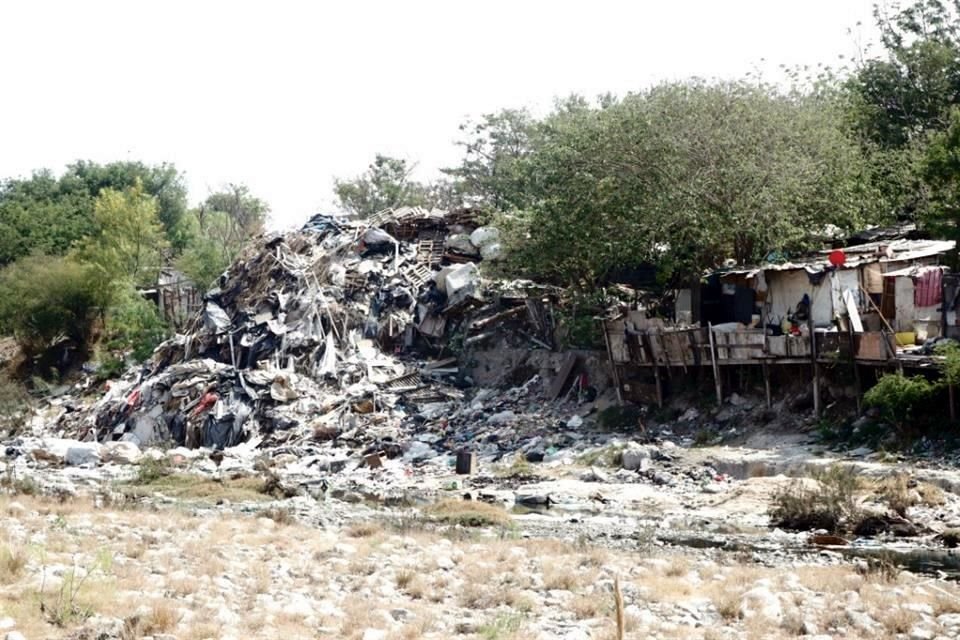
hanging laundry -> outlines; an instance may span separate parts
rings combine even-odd
[[[942,269],[939,267],[930,267],[919,271],[913,279],[914,283],[914,305],[917,307],[928,307],[940,304],[942,300]]]

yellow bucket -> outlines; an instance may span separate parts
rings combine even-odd
[[[897,346],[911,346],[915,345],[916,341],[916,332],[899,332],[895,334],[896,342]]]

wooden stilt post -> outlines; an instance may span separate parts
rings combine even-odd
[[[623,405],[623,394],[621,386],[622,386],[619,374],[618,366],[614,358],[612,350],[612,344],[608,333],[608,329],[605,322],[601,321],[608,355],[609,363],[615,386],[618,405]]]
[[[861,401],[862,389],[859,368],[857,362],[857,358],[855,336],[852,325],[848,325],[848,337],[850,345],[850,353],[853,370],[856,400],[856,406],[857,416],[861,415]]]
[[[714,377],[717,402],[718,407],[722,405],[722,386],[717,359],[712,323],[708,323],[708,334],[711,360]]]
[[[660,371],[659,363],[655,363],[654,367],[654,371],[656,390],[656,396],[658,408],[663,408],[663,393],[661,376]]]
[[[817,356],[817,349],[814,326],[812,318],[812,312],[808,321],[808,325],[810,337],[811,358],[813,370],[813,391],[814,411],[816,416],[819,416],[821,411],[820,384],[819,366]]]
[[[766,404],[768,409],[772,409],[772,398],[771,385],[769,373],[769,365],[765,360],[761,364],[765,388]]]

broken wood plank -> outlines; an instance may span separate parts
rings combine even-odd
[[[577,361],[577,356],[574,354],[568,354],[566,359],[562,365],[560,370],[551,384],[547,399],[554,400],[560,396],[564,388]]]

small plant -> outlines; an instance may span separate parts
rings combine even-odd
[[[909,480],[907,474],[897,474],[883,480],[879,486],[879,496],[891,511],[904,518],[908,508],[916,504],[916,497],[911,490],[909,486]]]
[[[868,407],[877,407],[899,432],[905,431],[914,417],[915,411],[930,399],[936,389],[935,385],[922,376],[907,376],[898,373],[885,375],[864,396],[864,405]]]
[[[498,526],[505,526],[513,524],[509,514],[501,507],[477,501],[451,500],[444,500],[428,507],[425,511],[441,523],[469,527]]]
[[[498,470],[497,475],[502,478],[528,478],[535,475],[533,467],[525,458],[523,454],[518,452],[509,465]]]
[[[18,477],[16,476],[12,465],[8,465],[4,476],[0,480],[0,486],[6,491],[14,495],[40,495],[41,489],[37,482],[30,476],[24,477]]]
[[[149,457],[145,456],[140,461],[136,479],[136,484],[145,485],[153,484],[165,477],[170,476],[173,472],[169,461],[166,457],[160,458]]]
[[[842,524],[846,524],[855,519],[858,511],[855,495],[861,485],[855,469],[838,465],[834,465],[824,470],[815,473],[816,487],[810,489],[800,482],[795,482],[774,494],[770,515],[776,526],[798,530],[824,529],[834,532],[839,530]]]
[[[284,526],[290,525],[294,523],[295,519],[292,513],[289,509],[275,507],[266,509],[263,513],[263,516],[269,518],[279,525]]]
[[[599,466],[617,468],[621,465],[621,456],[625,445],[610,445],[589,451],[576,458],[578,463],[585,466]]]
[[[26,555],[18,550],[4,547],[0,549],[0,584],[9,584],[15,581],[22,573],[26,565],[27,559]]]
[[[98,559],[89,567],[84,570],[77,566],[75,560],[73,568],[65,572],[54,600],[48,600],[45,588],[46,584],[46,566],[43,567],[40,590],[40,611],[45,616],[49,623],[59,627],[64,627],[76,621],[88,618],[94,613],[91,608],[81,603],[79,598],[81,591],[88,580],[97,572],[103,570],[103,556],[98,553]]]
[[[364,522],[360,523],[356,523],[349,526],[346,531],[347,535],[354,538],[364,538],[372,536],[381,531],[381,527],[377,524],[373,522]]]
[[[485,640],[498,640],[518,631],[522,625],[523,619],[522,615],[510,613],[512,614],[499,614],[489,622],[481,626],[478,630],[479,636]]]

